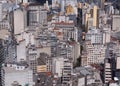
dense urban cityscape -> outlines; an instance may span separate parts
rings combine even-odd
[[[0,86],[120,86],[120,0],[0,0]]]

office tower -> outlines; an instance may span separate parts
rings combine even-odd
[[[71,75],[72,69],[72,64],[69,59],[64,59],[64,63],[62,71],[62,82],[63,86],[70,86]]]
[[[42,7],[38,4],[31,4],[28,6],[27,17],[27,26],[38,26],[42,24],[46,24],[47,22],[47,11]]]
[[[87,27],[88,30],[93,27],[93,18],[88,18],[88,22]]]
[[[120,22],[119,24],[120,20],[120,15],[113,15],[112,20],[112,30],[116,32],[120,31]]]
[[[0,86],[2,86],[3,79],[2,78],[2,65],[4,61],[5,51],[3,44],[3,40],[0,39]]]
[[[88,28],[88,20],[91,16],[91,14],[90,13],[86,13],[85,18],[85,26],[87,30]]]
[[[17,47],[17,53],[16,51],[17,57],[17,62],[19,62],[23,60],[26,61],[26,46],[25,41],[27,41],[22,39],[22,41],[20,40],[16,43],[18,44]]]
[[[24,18],[25,20],[24,15],[24,11],[20,9],[16,9],[13,13],[14,20],[13,18],[14,24],[14,33],[15,35],[20,34],[23,30],[24,32],[24,24],[25,26],[24,22],[25,24]],[[19,21],[21,21],[20,25],[19,22]]]
[[[85,46],[87,46],[86,50],[87,48],[87,64],[89,65],[94,63],[98,64],[99,63],[103,63],[105,56],[105,49],[104,45],[100,44],[102,45],[98,44],[91,44],[89,43]]]
[[[61,12],[64,13],[65,11],[65,0],[62,0],[60,1],[61,5]]]
[[[95,28],[88,30],[88,33],[86,35],[86,43],[87,57],[87,62],[88,64],[97,63],[103,63],[105,56],[105,50],[106,48],[103,44],[103,33],[99,31],[101,30],[97,29],[93,29]]]
[[[47,24],[47,11],[45,9],[41,9],[40,11],[39,18],[39,23],[42,24]]]
[[[64,66],[64,58],[62,57],[55,57],[57,58],[53,58],[52,63],[52,70],[53,74],[57,74],[58,77],[62,77],[62,70]]]
[[[105,0],[100,0],[100,5],[101,9],[104,9],[104,6]]]
[[[93,26],[96,27],[98,26],[98,7],[95,5],[93,8]]]

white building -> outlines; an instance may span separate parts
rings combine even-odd
[[[112,30],[114,31],[118,31],[116,32],[120,31],[120,22],[119,24],[120,20],[120,15],[113,15],[112,20]]]
[[[103,35],[103,44],[109,43],[111,39],[111,28],[110,27],[106,27],[102,30],[104,30]]]
[[[99,63],[103,63],[104,62],[105,54],[106,47],[102,44],[91,44],[90,41],[87,41],[86,43],[87,57],[87,64],[90,65],[88,64]]]
[[[65,11],[65,0],[61,0],[60,3],[61,1],[60,5],[61,3],[61,12],[64,13]]]
[[[73,68],[72,65],[71,61],[68,59],[64,59],[64,66],[62,70],[62,84],[70,85],[71,76],[72,68]]]
[[[26,51],[25,40],[22,40],[18,43],[17,48],[17,62],[20,62],[22,60],[26,61]]]
[[[55,74],[59,77],[63,76],[62,75],[62,71],[64,66],[64,58],[62,57],[55,57],[57,58],[53,58],[53,63],[52,61],[53,66],[52,70],[53,69],[52,73],[53,71],[53,74]]]
[[[31,70],[27,68],[24,67],[26,66],[19,66],[16,64],[8,64],[10,65],[6,65],[8,66],[3,68],[4,72],[3,70],[3,76],[2,74],[3,78],[2,76],[4,82],[3,85],[4,86],[11,86],[17,83],[22,86],[24,86],[28,84],[29,86],[33,86],[34,85],[33,80],[33,74],[32,70]]]
[[[24,19],[25,21],[24,17],[24,13],[21,9],[17,9],[15,10],[13,15],[14,19],[13,22],[14,20],[14,34],[19,34],[23,31],[24,31],[25,22]]]
[[[86,40],[92,41],[90,42],[92,43],[98,43],[102,44],[103,42],[103,33],[99,31],[101,30],[93,28],[91,29],[89,29],[86,35]]]

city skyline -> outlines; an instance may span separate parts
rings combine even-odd
[[[119,0],[0,0],[0,86],[119,86],[120,84],[120,22],[120,11]]]

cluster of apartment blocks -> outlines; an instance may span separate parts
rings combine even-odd
[[[85,40],[83,45],[85,49],[82,52],[81,58],[82,62],[81,66],[87,65],[91,64],[89,65],[102,64],[103,62],[104,66],[104,74],[103,72],[104,77],[103,82],[107,84],[112,82],[113,84],[112,80],[119,81],[119,70],[118,66],[119,62],[119,34],[118,36],[120,29],[118,28],[120,28],[118,23],[120,15],[119,10],[112,5],[108,6],[109,3],[107,1],[105,4],[106,7],[105,10],[103,10],[97,6],[91,5],[91,7],[88,3],[86,4],[87,12],[85,8],[84,14],[82,18],[83,18],[82,24],[85,25],[85,28],[87,32],[83,32],[83,33],[82,37],[84,41]],[[82,11],[84,9],[83,7]],[[111,1],[110,3],[112,3]]]
[[[59,20],[54,22],[50,22],[50,26],[48,23],[47,18],[47,11],[44,7],[39,5],[40,4],[30,3],[31,4],[25,3],[21,4],[20,6],[16,4],[3,2],[1,4],[1,9],[6,9],[6,16],[3,16],[3,10],[0,12],[2,16],[0,25],[1,29],[1,33],[5,32],[6,33],[2,34],[1,39],[3,39],[7,42],[5,42],[6,48],[7,48],[5,53],[6,53],[5,59],[2,70],[2,85],[5,86],[16,85],[20,84],[21,86],[28,85],[32,86],[36,84],[33,82],[33,78],[34,74],[41,72],[52,72],[59,77],[62,77],[63,82],[61,83],[65,84],[69,82],[72,69],[72,63],[75,63],[77,58],[80,56],[80,45],[77,41],[77,35],[78,37],[77,29],[74,24],[72,20],[69,22],[68,16],[67,18],[67,22],[63,20],[65,16],[56,17],[56,20]],[[28,63],[24,66],[23,63]],[[10,77],[14,77],[11,80]],[[59,59],[61,59],[59,62],[58,58]],[[5,6],[7,5],[8,7]]]
[[[9,16],[8,20],[4,21],[6,20],[0,22],[0,27],[4,30],[2,31],[7,33],[1,35],[3,40],[3,35],[5,35],[4,38],[7,39],[9,47],[8,50],[8,54],[5,61],[8,65],[4,67],[3,78],[3,86],[10,86],[5,83],[12,82],[9,84],[19,84],[23,83],[23,85],[28,84],[31,86],[35,85],[34,84],[32,80],[33,78],[33,74],[44,72],[51,72],[53,73],[55,78],[60,79],[58,78],[62,77],[62,84],[77,86],[82,86],[92,84],[92,85],[96,84],[100,85],[102,84],[98,71],[90,67],[84,67],[73,69],[73,63],[77,63],[77,58],[81,55],[81,66],[86,66],[88,65],[104,63],[105,64],[104,69],[105,83],[108,83],[111,79],[112,81],[112,72],[111,68],[112,64],[108,61],[106,61],[106,59],[108,60],[113,58],[117,58],[115,64],[117,64],[117,69],[119,69],[119,56],[115,53],[115,49],[116,50],[116,52],[119,45],[117,37],[119,37],[119,33],[115,33],[119,31],[119,25],[118,21],[120,16],[115,13],[119,13],[116,10],[108,8],[106,14],[103,9],[102,11],[97,5],[93,5],[86,3],[83,7],[83,3],[79,3],[79,9],[83,11],[78,15],[80,15],[82,19],[80,19],[80,25],[85,25],[85,29],[87,32],[82,35],[83,40],[85,40],[83,45],[82,43],[82,45],[84,48],[81,53],[80,48],[80,44],[78,41],[79,35],[78,30],[79,30],[75,25],[73,20],[70,20],[70,17],[64,15],[64,7],[61,7],[62,11],[60,16],[57,15],[53,16],[51,21],[47,21],[47,12],[46,7],[43,7],[38,4],[33,3],[31,4],[25,3],[20,6],[22,7],[15,6],[11,4],[8,8],[5,6],[9,3],[2,3],[0,6],[4,6],[2,8],[8,9],[10,6],[10,8],[15,8],[13,9],[8,13],[4,11],[4,15],[9,15]],[[25,61],[29,66],[27,70],[24,66],[20,66],[20,70],[19,68],[19,64],[16,64],[16,62],[20,62],[21,64]],[[112,49],[113,53],[111,57],[110,58],[109,53],[112,51],[108,49],[109,43],[111,43],[110,46],[115,45],[116,49],[113,48]],[[30,79],[23,80],[27,82],[24,82],[18,81],[23,79],[25,75],[27,77]],[[14,76],[18,75],[17,76],[19,77],[14,77],[13,79],[9,79],[9,77]],[[110,14],[115,14],[111,17],[110,18],[107,14],[112,15]],[[110,22],[109,21],[110,19],[112,23],[112,27]],[[30,72],[30,77],[25,74],[29,74]],[[12,73],[15,75],[8,75]],[[117,70],[116,74],[120,72],[118,71]],[[15,36],[16,41],[12,39],[14,39]],[[98,82],[94,80],[99,80]],[[85,82],[81,84],[80,85],[81,82]],[[73,16],[76,17],[76,14]],[[14,34],[14,37],[11,35]],[[14,64],[17,66],[13,66]],[[16,80],[16,78],[18,79],[20,80]],[[110,37],[113,36],[113,38]],[[63,3],[65,2],[60,2]],[[65,5],[60,5],[63,6]],[[5,17],[7,16],[2,16]],[[14,32],[13,30],[14,27]],[[14,74],[17,73],[19,74]],[[95,77],[97,76],[98,78]],[[9,81],[12,80],[14,81]]]

